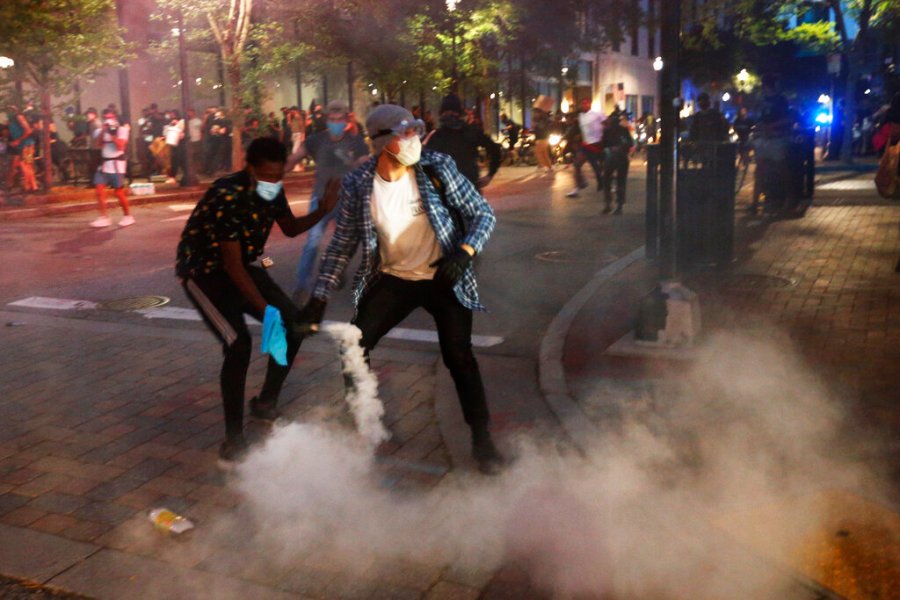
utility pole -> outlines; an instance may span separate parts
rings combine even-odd
[[[661,124],[659,185],[660,246],[659,253],[660,267],[659,284],[640,304],[637,329],[635,335],[636,340],[644,344],[669,348],[690,347],[700,332],[700,312],[698,296],[679,282],[678,247],[678,141],[681,83],[679,73],[681,18],[681,0],[662,2],[661,23],[662,33],[661,37],[660,108]]]
[[[663,65],[661,72],[660,99],[661,132],[660,141],[661,156],[660,161],[660,277],[662,281],[675,279],[678,275],[677,238],[677,188],[678,136],[681,102],[680,95],[679,58],[680,52],[681,6],[679,1],[662,2],[662,11],[661,54]]]
[[[190,81],[187,63],[187,56],[183,12],[179,10],[178,15],[178,46],[181,83],[181,96],[182,116],[185,124],[184,137],[182,141],[183,161],[183,174],[180,184],[183,187],[197,184],[197,180],[195,176],[190,143],[190,133],[188,111],[191,107],[190,86]]]

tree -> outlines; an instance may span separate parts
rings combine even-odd
[[[258,108],[264,94],[262,78],[278,71],[306,50],[306,46],[290,44],[279,22],[266,18],[267,3],[262,0],[156,0],[159,10],[155,17],[174,25],[181,19],[187,25],[185,34],[193,45],[212,44],[220,56],[226,75],[226,87],[230,93],[229,115],[232,122],[232,166],[237,169],[243,165],[244,155],[241,140],[241,134],[245,121],[245,106]]]
[[[900,3],[895,0],[824,0],[820,3],[828,10],[816,20],[810,20],[792,28],[788,25],[790,17],[807,16],[812,5],[804,0],[740,0],[733,2],[714,0],[706,4],[709,12],[701,19],[708,31],[726,15],[732,20],[738,35],[760,45],[775,43],[786,40],[796,42],[818,52],[838,52],[841,56],[841,79],[844,83],[842,121],[844,134],[840,154],[841,159],[848,162],[852,160],[852,128],[858,105],[857,84],[863,68],[864,53],[876,30],[893,30],[894,40],[898,33],[896,29],[900,16]],[[853,28],[858,32],[851,38]]]
[[[10,86],[14,77],[20,77],[37,93],[44,125],[41,154],[44,158],[43,183],[45,190],[52,186],[49,131],[52,120],[52,96],[65,100],[73,94],[72,81],[89,80],[108,69],[122,67],[132,56],[131,46],[124,41],[122,29],[118,26],[113,0],[18,0],[0,3],[0,53],[14,59],[17,67],[14,74],[8,74],[0,82],[0,86]]]

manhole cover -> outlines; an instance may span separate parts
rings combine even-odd
[[[566,251],[550,251],[542,252],[535,255],[535,259],[543,262],[560,263],[595,263],[593,262],[609,263],[615,261],[619,257],[609,254],[604,254],[598,257],[592,257],[580,255],[574,255]]]
[[[726,283],[727,287],[731,289],[742,290],[750,290],[762,288],[788,288],[796,285],[797,281],[793,279],[769,275],[748,273],[739,273],[730,275]]]
[[[131,311],[159,307],[167,304],[171,301],[168,297],[152,295],[148,295],[111,300],[99,303],[98,307],[102,309],[116,311]]]

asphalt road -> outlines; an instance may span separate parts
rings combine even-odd
[[[488,312],[476,314],[474,334],[503,337],[504,343],[480,350],[512,356],[535,356],[544,330],[557,311],[599,268],[639,246],[643,239],[643,185],[641,161],[635,161],[629,186],[629,202],[623,217],[601,215],[600,195],[592,190],[573,200],[563,196],[573,186],[570,167],[551,177],[538,177],[532,168],[506,168],[488,189],[486,197],[497,207],[497,228],[478,264],[479,289]],[[0,273],[0,305],[31,296],[83,300],[98,302],[143,295],[159,295],[171,298],[170,307],[190,307],[173,273],[175,250],[183,225],[193,205],[187,203],[141,205],[133,211],[138,223],[130,228],[94,230],[86,225],[95,216],[88,212],[0,224],[0,245],[3,257]],[[293,287],[295,266],[306,237],[286,239],[276,227],[266,250],[274,259],[273,277],[288,293]],[[349,286],[333,295],[325,318],[347,321],[352,315]],[[80,311],[83,318],[106,320],[144,319],[140,315],[102,310]],[[423,310],[411,315],[402,326],[417,329],[432,329],[430,318]],[[309,196],[299,195],[289,198],[296,214],[306,213]],[[203,327],[200,323],[158,319],[153,324],[163,327]],[[391,340],[391,344],[421,344]]]

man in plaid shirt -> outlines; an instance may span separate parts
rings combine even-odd
[[[420,138],[425,126],[402,106],[380,105],[370,113],[365,124],[373,143],[374,157],[343,178],[335,233],[323,258],[313,295],[300,317],[313,327],[321,322],[328,297],[358,247],[362,245],[362,261],[355,278],[354,301],[357,310],[353,322],[362,332],[361,343],[367,354],[381,338],[419,306],[430,312],[436,323],[443,360],[453,378],[465,418],[472,431],[473,456],[484,474],[496,474],[504,463],[489,434],[489,414],[480,372],[471,347],[472,310],[484,310],[479,298],[471,259],[484,248],[496,222],[491,208],[469,180],[461,175],[451,157],[437,152],[422,151]]]

